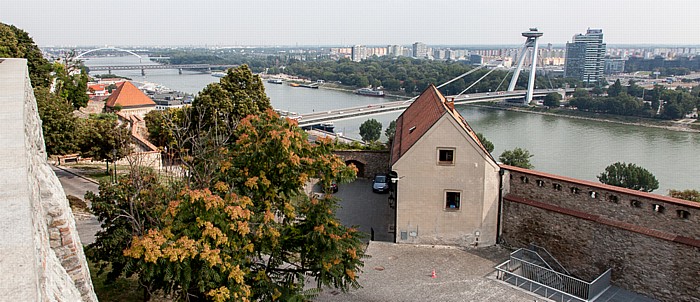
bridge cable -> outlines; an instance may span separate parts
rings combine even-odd
[[[497,69],[495,68],[494,68],[490,70],[480,78],[471,85],[455,96],[459,96],[461,95],[478,83],[487,76],[491,73]]]
[[[508,70],[504,77],[503,77],[502,81],[501,81],[496,89],[496,91],[498,91],[504,82],[505,80],[511,72],[511,70]]]
[[[436,87],[438,89],[443,87],[459,79],[476,71],[486,66],[485,64],[472,69],[467,72],[452,79]]]
[[[551,81],[551,79],[547,73],[544,63],[544,59],[542,57],[538,56],[540,60],[540,65],[542,69],[544,74],[548,81],[550,85],[550,89],[554,89],[553,85]]]

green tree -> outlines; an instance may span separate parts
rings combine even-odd
[[[527,150],[518,147],[513,150],[507,150],[502,153],[499,157],[499,161],[504,164],[523,168],[527,169],[531,169],[535,167],[530,163],[530,159],[534,156]]]
[[[494,147],[493,143],[486,139],[484,135],[481,133],[476,133],[477,137],[484,147],[489,153],[493,152],[494,148]]]
[[[112,282],[121,277],[129,278],[134,276],[138,278],[144,292],[144,301],[147,301],[152,291],[159,287],[157,283],[159,278],[164,280],[163,276],[141,274],[143,271],[138,260],[124,255],[124,250],[130,247],[135,236],[144,236],[149,229],[157,228],[162,225],[161,218],[166,209],[169,201],[177,198],[176,194],[180,186],[175,182],[168,184],[162,183],[155,172],[151,169],[132,165],[128,176],[119,177],[118,182],[114,184],[104,181],[99,184],[99,195],[89,191],[84,197],[92,203],[91,209],[101,224],[101,230],[97,232],[95,242],[86,247],[86,255],[98,268],[98,274],[107,274],[107,280]]]
[[[363,141],[368,142],[375,142],[380,138],[382,126],[381,123],[374,119],[369,119],[361,124],[359,130],[360,128],[360,135]]]
[[[558,108],[560,104],[561,98],[562,100],[561,94],[560,94],[556,92],[554,92],[547,94],[544,98],[543,105],[553,108]]]
[[[600,182],[606,184],[641,191],[646,192],[650,192],[658,188],[659,184],[654,175],[647,170],[632,163],[623,163],[617,162],[606,167],[604,172],[597,176]]]
[[[157,276],[160,280],[151,282],[167,292],[179,298],[187,297],[220,301],[270,300],[299,301],[304,299],[304,280],[311,275],[318,286],[330,286],[344,290],[358,286],[356,275],[362,264],[362,245],[358,231],[341,225],[335,216],[337,201],[330,194],[321,199],[307,195],[302,188],[312,178],[317,178],[326,185],[335,180],[350,181],[356,172],[331,153],[331,140],[321,140],[314,144],[309,142],[305,133],[290,120],[280,118],[271,110],[259,115],[247,117],[240,121],[232,137],[236,137],[235,143],[221,144],[216,152],[205,154],[193,154],[185,159],[190,162],[190,173],[207,173],[211,170],[195,168],[213,161],[218,168],[208,183],[201,187],[186,187],[169,203],[160,228],[154,228],[133,240],[125,255],[137,259],[143,276]]]
[[[614,83],[614,84],[609,86],[607,92],[608,92],[608,96],[612,97],[616,97],[622,93],[623,92],[625,92],[623,87],[619,79],[617,79]]]
[[[669,190],[669,196],[690,201],[700,202],[700,191],[696,190]]]
[[[253,74],[247,65],[243,65],[228,70],[226,76],[222,77],[219,82],[210,84],[202,90],[192,103],[193,122],[190,126],[207,129],[214,128],[221,133],[229,133],[236,128],[237,122],[244,117],[253,114],[259,114],[272,107],[269,99],[265,93],[263,84],[259,76]]]
[[[106,162],[108,173],[109,171],[109,163],[114,162],[125,157],[131,153],[130,138],[127,124],[125,123],[120,125],[115,114],[101,114],[103,115],[94,116],[88,119],[79,120],[82,126],[81,136],[79,139],[81,145],[80,147],[82,155],[86,157],[91,157],[95,160]]]
[[[33,87],[49,87],[52,80],[50,74],[52,70],[52,66],[43,56],[40,50],[35,44],[33,40],[28,33],[14,26],[0,23],[0,57],[15,58],[25,58],[27,61],[31,82]]]
[[[80,142],[79,141],[79,133],[81,124],[72,113],[73,109],[72,105],[63,98],[52,93],[45,87],[36,87],[35,94],[39,115],[42,121],[42,129],[47,153],[51,155],[63,155],[73,153],[79,151]]]
[[[388,144],[391,145],[395,136],[396,128],[396,120],[392,120],[385,130],[385,136],[386,136],[388,140]]]

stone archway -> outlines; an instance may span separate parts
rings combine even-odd
[[[346,166],[347,165],[353,164],[357,169],[357,178],[362,178],[366,177],[365,174],[365,164],[356,160],[349,160],[345,161]]]

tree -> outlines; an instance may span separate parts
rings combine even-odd
[[[614,83],[614,84],[609,86],[608,91],[608,96],[612,97],[616,97],[622,93],[622,92],[626,92],[622,89],[625,89],[623,88],[619,79],[617,79]]]
[[[700,202],[700,191],[696,190],[669,190],[669,196],[690,201]]]
[[[112,282],[121,277],[127,278],[137,275],[144,292],[144,301],[148,300],[150,293],[157,287],[155,283],[158,278],[152,275],[138,274],[143,271],[138,260],[124,255],[124,250],[130,247],[135,236],[144,236],[149,229],[160,227],[161,223],[161,217],[167,208],[167,200],[176,199],[179,185],[174,182],[168,185],[159,181],[158,176],[151,168],[132,166],[128,176],[119,177],[117,183],[113,184],[104,181],[99,184],[99,195],[88,191],[85,198],[91,201],[91,209],[101,223],[101,230],[97,232],[95,242],[86,247],[86,256],[93,261],[98,269],[98,274],[106,274],[108,281]]]
[[[170,128],[186,176],[183,183],[168,187],[169,194],[153,194],[165,204],[151,203],[155,208],[146,212],[159,218],[146,228],[139,224],[121,230],[134,235],[122,254],[130,259],[126,263],[124,272],[132,272],[149,291],[160,290],[178,300],[253,301],[300,301],[308,298],[304,289],[305,279],[313,277],[318,287],[329,286],[345,290],[359,286],[355,276],[362,265],[363,253],[361,235],[356,229],[343,226],[335,216],[337,201],[329,191],[322,197],[308,196],[303,187],[313,178],[328,189],[333,181],[346,182],[354,178],[356,170],[331,153],[332,141],[325,138],[312,143],[294,121],[281,118],[269,108],[264,111],[238,118],[245,110],[258,111],[261,107],[255,98],[256,86],[229,82],[233,89],[214,86],[214,93],[200,94],[200,104],[184,111],[181,119],[171,119]],[[110,212],[103,220],[109,222],[120,219],[132,224],[139,220],[125,215],[132,202],[114,202],[123,209]],[[123,199],[129,194],[105,194],[115,199]],[[260,80],[241,77],[242,82],[254,83]]]
[[[63,155],[73,153],[79,151],[80,142],[78,133],[82,125],[72,113],[73,109],[72,105],[67,101],[61,97],[51,93],[47,87],[36,87],[35,94],[39,115],[42,121],[42,129],[47,153],[51,155]]]
[[[484,147],[489,153],[493,152],[494,148],[494,147],[493,143],[486,139],[484,135],[481,133],[476,133],[477,137]]]
[[[659,184],[654,175],[647,170],[632,163],[623,163],[617,162],[606,167],[604,172],[597,176],[600,182],[606,184],[646,192],[650,192],[658,188]]]
[[[243,65],[228,70],[226,76],[222,77],[219,82],[210,84],[202,90],[192,103],[193,117],[194,121],[191,125],[195,127],[202,127],[206,129],[214,128],[221,133],[228,133],[235,128],[238,121],[251,114],[259,114],[272,107],[269,99],[265,93],[263,84],[260,78],[252,73],[247,65]]]
[[[396,120],[392,120],[385,130],[385,136],[386,136],[388,140],[388,144],[391,145],[395,136],[396,128]]]
[[[529,169],[535,168],[530,162],[530,158],[534,156],[530,154],[528,150],[524,149],[518,147],[513,150],[507,150],[502,153],[499,157],[499,162],[500,160],[503,164]]]
[[[544,98],[544,100],[543,105],[554,108],[558,108],[560,104],[560,102],[562,98],[561,94],[560,94],[556,92],[554,92],[547,94]]]
[[[81,145],[80,147],[82,155],[86,157],[91,157],[95,160],[101,161],[105,160],[107,167],[109,173],[109,162],[115,162],[120,159],[125,157],[131,153],[130,139],[127,125],[118,123],[116,115],[112,114],[103,114],[80,120],[82,126],[81,136],[79,139]]]
[[[360,124],[360,135],[364,142],[372,142],[376,141],[380,138],[382,126],[381,123],[374,119],[370,119]]]
[[[124,254],[138,260],[142,276],[157,276],[159,280],[150,283],[179,298],[246,301],[270,300],[303,301],[304,280],[310,275],[318,286],[331,286],[344,290],[359,286],[355,277],[362,263],[362,245],[359,231],[341,225],[335,216],[337,200],[328,193],[321,199],[307,195],[303,189],[309,178],[318,178],[324,184],[330,184],[332,180],[348,181],[354,177],[356,171],[331,154],[331,140],[321,140],[316,144],[309,143],[305,133],[290,120],[280,118],[271,109],[262,114],[241,119],[232,136],[237,138],[235,143],[220,146],[216,157],[188,156],[192,168],[191,173],[202,173],[196,167],[208,161],[215,161],[219,168],[206,187],[185,187],[168,205],[160,228],[154,228],[135,238]]]

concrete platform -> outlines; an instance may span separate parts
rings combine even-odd
[[[495,279],[494,265],[507,258],[508,251],[496,247],[479,250],[469,251],[448,247],[418,246],[371,241],[366,252],[372,257],[365,260],[364,272],[358,275],[362,288],[345,293],[332,289],[325,289],[314,301],[476,301],[519,301],[528,301],[543,300],[542,298],[512,287]],[[435,269],[436,279],[430,276]]]

